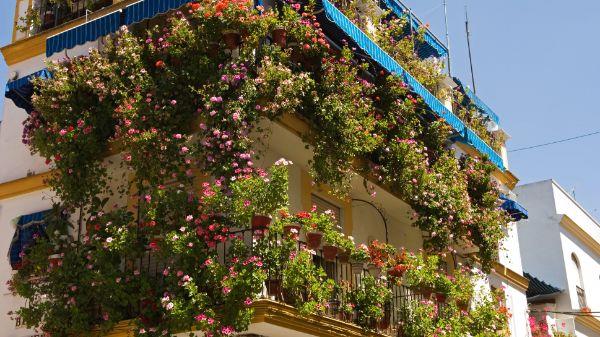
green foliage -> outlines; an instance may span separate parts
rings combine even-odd
[[[334,280],[328,279],[324,270],[313,262],[311,252],[303,250],[291,255],[290,260],[283,272],[283,285],[286,291],[287,299],[293,303],[301,314],[318,313],[324,312],[327,306],[327,302],[331,299],[334,291]]]

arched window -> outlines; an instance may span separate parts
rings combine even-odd
[[[577,276],[576,291],[580,308],[587,307],[584,288],[582,272],[579,260],[575,254],[576,253],[572,253],[571,258],[576,271],[577,271]]]

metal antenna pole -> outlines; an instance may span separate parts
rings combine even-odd
[[[448,74],[451,78],[452,75],[451,70],[451,66],[450,45],[450,40],[448,28],[448,24],[447,9],[446,0],[443,0],[445,26],[446,46],[448,51],[447,54],[447,60]]]
[[[468,48],[468,52],[470,65],[471,77],[472,81],[473,91],[476,95],[476,89],[474,75],[472,57],[471,51],[470,36],[469,22],[467,9],[467,5],[465,5],[465,23],[467,40]]]

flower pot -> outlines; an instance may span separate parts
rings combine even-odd
[[[282,296],[282,280],[280,279],[270,279],[265,281],[267,290],[268,296],[273,298],[277,300],[281,300]]]
[[[322,232],[309,232],[307,233],[306,234],[307,244],[309,248],[314,250],[318,249],[321,245],[323,234]]]
[[[292,235],[293,239],[297,240],[300,232],[301,226],[297,224],[288,224],[283,227],[284,237],[286,237],[286,238],[291,235]]]
[[[48,259],[51,267],[57,267],[61,265],[62,263],[62,258],[61,254],[53,254],[48,256]]]
[[[352,273],[356,275],[358,274],[362,274],[364,270],[364,263],[362,262],[351,262],[351,267]]]
[[[300,51],[298,43],[294,42],[288,42],[287,45],[292,50],[290,56],[290,60],[295,64],[297,64],[301,62],[302,58],[301,51]]]
[[[337,316],[339,312],[339,310],[341,303],[339,300],[335,299],[332,299],[328,301],[328,305],[330,313],[333,317]]]
[[[287,36],[287,31],[282,27],[276,27],[272,32],[273,42],[282,48],[286,48]]]
[[[323,253],[323,256],[326,261],[330,261],[331,262],[335,261],[338,252],[338,248],[336,246],[328,245],[323,245],[322,249]]]
[[[348,263],[349,261],[350,255],[348,251],[340,249],[338,252],[338,261],[341,263]]]
[[[421,287],[416,290],[418,294],[420,294],[426,299],[430,299],[432,294],[433,294],[433,289],[429,287]]]
[[[55,23],[55,17],[54,12],[50,11],[46,11],[43,18],[43,26],[46,27],[53,26]]]
[[[445,303],[447,298],[446,294],[439,293],[435,293],[435,296],[436,302],[441,303]]]
[[[219,54],[219,44],[215,42],[210,42],[208,46],[207,53],[211,58],[216,58]]]
[[[224,31],[222,34],[224,42],[229,50],[233,50],[239,48],[241,36],[239,32],[235,31]]]
[[[378,279],[381,273],[381,267],[379,267],[373,264],[369,264],[368,267],[367,266],[369,273],[374,277]]]
[[[262,215],[254,215],[251,220],[252,231],[253,230],[254,231],[263,230],[261,231],[267,230],[272,220],[270,217]]]

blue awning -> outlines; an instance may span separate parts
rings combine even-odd
[[[459,90],[471,101],[471,103],[475,105],[479,111],[487,116],[491,120],[498,125],[500,120],[497,114],[495,114],[493,110],[486,104],[477,96],[475,94],[469,87],[463,85],[459,79],[455,77],[454,80],[459,86]]]
[[[101,37],[114,33],[123,25],[130,25],[156,16],[178,8],[191,1],[189,0],[143,0],[126,7],[122,10],[116,11],[58,34],[47,39],[46,44],[46,56],[49,57],[54,54],[61,51],[96,40]]]
[[[82,45],[88,42],[94,41],[103,36],[116,32],[122,24],[122,10],[111,13],[68,30],[60,33],[51,37],[46,40],[46,56],[49,57],[54,54],[63,50],[72,48],[78,45]]]
[[[521,205],[517,202],[511,199],[504,195],[500,195],[500,199],[504,201],[500,207],[508,212],[514,221],[518,221],[522,219],[528,219],[528,211]]]
[[[425,58],[433,56],[434,57],[445,57],[448,53],[447,47],[437,39],[433,33],[426,28],[423,24],[416,16],[412,15],[409,8],[399,0],[383,0],[383,4],[386,8],[391,10],[397,17],[409,17],[409,30],[411,26],[415,31],[421,28],[425,28],[425,31],[424,37],[425,43],[417,46],[417,52],[420,57]]]
[[[38,77],[44,79],[51,78],[51,73],[46,69],[44,69],[39,71],[32,74],[7,83],[5,89],[5,97],[11,99],[17,107],[24,109],[27,113],[31,113],[33,107],[31,104],[31,97],[33,94],[34,87],[33,89],[32,79]]]
[[[125,13],[124,24],[128,25],[148,19],[152,18],[160,14],[162,14],[174,9],[178,8],[191,1],[192,0],[143,0],[125,8]]]
[[[21,216],[17,222],[15,231],[8,252],[10,263],[13,269],[18,269],[21,267],[22,259],[21,253],[23,252],[35,242],[35,237],[41,237],[46,235],[45,231],[46,227],[45,219],[50,210],[43,211]]]

